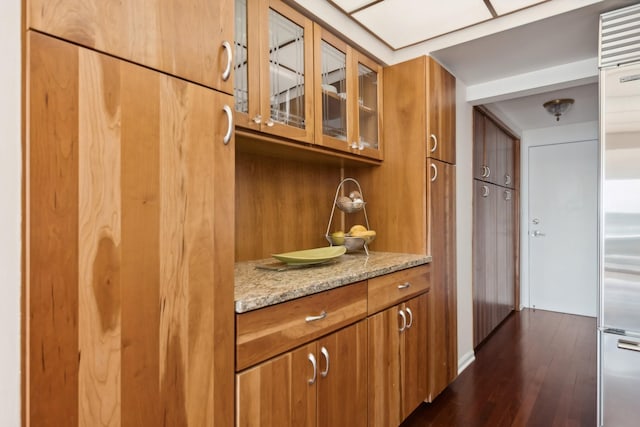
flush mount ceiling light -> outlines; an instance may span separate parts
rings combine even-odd
[[[563,99],[556,99],[545,102],[543,106],[548,112],[556,117],[556,121],[559,121],[561,115],[567,111],[574,103],[574,99],[567,98]]]

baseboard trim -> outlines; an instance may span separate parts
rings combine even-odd
[[[470,365],[475,361],[475,354],[473,350],[471,350],[459,358],[458,365],[458,375],[459,375]]]

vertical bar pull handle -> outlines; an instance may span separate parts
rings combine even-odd
[[[402,325],[399,329],[399,332],[403,332],[406,329],[407,325],[407,319],[405,314],[403,310],[400,310],[399,313],[398,313],[402,320]]]
[[[411,309],[408,307],[407,306],[405,310],[409,317],[409,321],[406,327],[408,329],[412,326],[413,320],[413,315]]]
[[[224,105],[222,110],[226,113],[228,122],[228,128],[226,133],[223,138],[223,143],[226,145],[230,142],[233,130],[233,114],[230,107],[228,105]]]
[[[329,372],[329,353],[325,346],[321,347],[321,354],[322,354],[324,358],[326,363],[325,368],[321,373],[321,375],[323,378],[327,376]]]
[[[435,142],[430,150],[431,154],[432,153],[436,151],[438,145],[438,141],[436,135],[432,134],[430,134],[430,138]]]
[[[317,364],[316,359],[314,355],[310,353],[308,356],[308,358],[312,365],[313,369],[313,377],[307,381],[310,386],[316,382],[317,374]]]
[[[233,60],[232,49],[230,43],[227,41],[223,41],[222,45],[227,55],[227,63],[225,68],[221,76],[223,81],[227,81],[229,78],[231,73],[231,69]]]

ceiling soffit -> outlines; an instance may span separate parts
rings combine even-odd
[[[437,37],[534,6],[552,0],[463,0],[447,1],[445,8],[442,0],[326,0],[340,10],[393,50],[397,50],[423,42]]]

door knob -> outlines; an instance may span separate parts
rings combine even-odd
[[[546,235],[546,234],[538,230],[534,230],[536,231],[533,231],[532,236],[535,237],[541,237]]]

